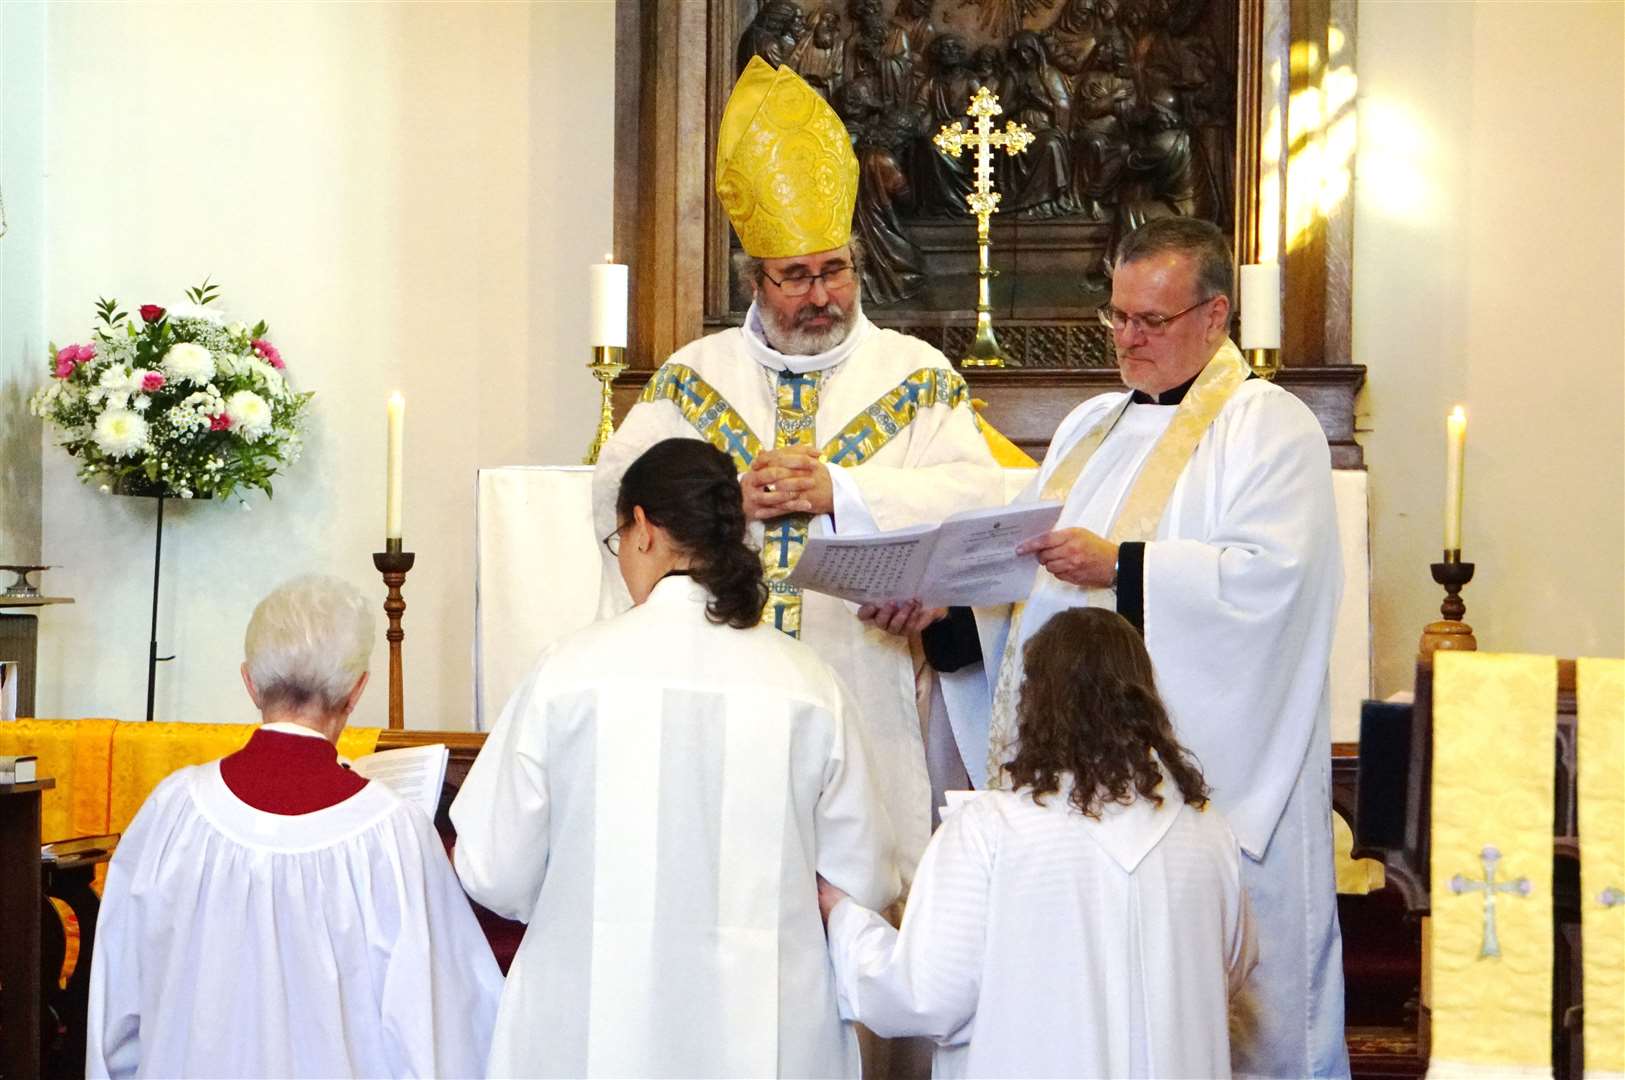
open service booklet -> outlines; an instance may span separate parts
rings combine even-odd
[[[924,525],[857,536],[810,536],[788,580],[792,584],[862,604],[914,599],[929,607],[1001,604],[1025,599],[1032,589],[1038,564],[1036,555],[1016,555],[1015,548],[1022,542],[1052,530],[1062,508],[1059,501],[973,510],[950,515],[938,525]]]
[[[437,810],[449,758],[449,748],[443,744],[431,744],[380,751],[351,760],[352,771],[366,779],[379,781],[390,788],[403,799],[419,807],[433,821]]]

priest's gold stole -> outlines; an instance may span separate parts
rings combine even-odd
[[[1577,663],[1577,783],[1580,854],[1585,1074],[1589,1076],[1625,1075],[1625,660],[1581,658]]]
[[[1434,655],[1431,894],[1432,1056],[1429,1075],[1551,1075],[1552,887],[1557,667],[1554,657],[1442,651]]]

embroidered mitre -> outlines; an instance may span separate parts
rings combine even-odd
[[[795,257],[839,248],[849,241],[858,180],[858,164],[844,125],[823,98],[788,67],[774,68],[755,56],[739,79],[725,107],[719,131],[715,173],[716,192],[746,252],[758,258]]]

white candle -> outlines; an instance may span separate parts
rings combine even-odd
[[[625,348],[627,339],[628,266],[611,262],[611,256],[606,254],[604,262],[590,266],[591,300],[591,345]]]
[[[1463,500],[1466,417],[1462,406],[1457,405],[1447,418],[1447,448],[1444,549],[1448,551],[1459,551],[1461,547],[1461,520]]]
[[[1242,349],[1279,349],[1281,342],[1280,266],[1276,263],[1243,265],[1240,269],[1241,338],[1239,344]]]
[[[390,396],[387,407],[388,425],[387,454],[386,533],[386,540],[399,540],[402,534],[402,446],[405,404],[403,396],[397,391]]]

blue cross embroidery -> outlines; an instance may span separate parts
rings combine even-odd
[[[786,569],[789,565],[789,546],[796,539],[794,526],[791,521],[785,520],[777,527],[767,533],[770,538],[776,540],[780,545],[778,566]]]
[[[799,410],[803,409],[802,398],[803,389],[816,387],[817,381],[815,377],[807,375],[780,375],[780,385],[793,388],[792,408]]]
[[[729,425],[719,425],[718,433],[726,441],[728,453],[735,454],[743,460],[748,462],[751,458],[744,433],[737,431]]]
[[[837,463],[846,457],[849,453],[854,452],[859,448],[864,440],[873,432],[868,428],[860,428],[852,434],[841,438],[839,447],[830,459],[832,463]]]
[[[702,404],[704,400],[704,395],[693,387],[698,378],[692,374],[678,379],[676,383],[678,389],[696,405]]]
[[[920,395],[926,392],[928,385],[924,382],[905,381],[901,386],[903,397],[898,401],[899,406],[905,405],[912,406],[917,405]]]

